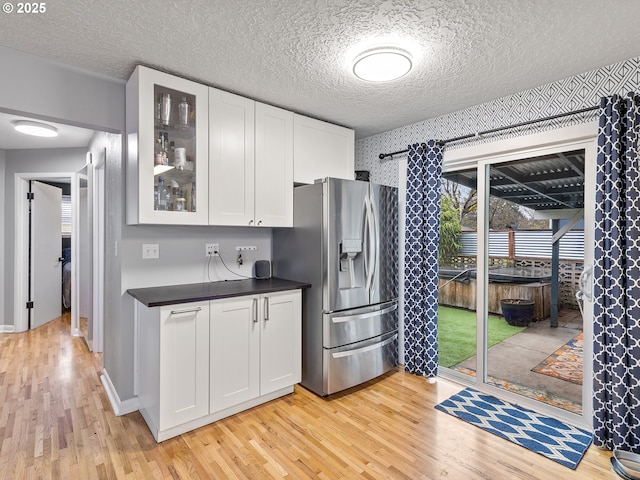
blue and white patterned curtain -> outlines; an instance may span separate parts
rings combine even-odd
[[[417,144],[409,146],[407,177],[404,301],[405,335],[405,368],[408,372],[432,378],[437,377],[438,357],[437,327],[438,287],[438,254],[442,165],[442,148],[432,140],[425,145]]]
[[[601,100],[598,143],[597,168],[594,283],[594,444],[602,448],[619,449],[640,453],[640,170],[638,160],[638,142],[640,123],[639,98],[634,93],[623,97],[616,95]]]

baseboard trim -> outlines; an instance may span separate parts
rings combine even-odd
[[[15,331],[15,326],[13,325],[0,325],[0,333],[14,333]]]
[[[134,412],[139,410],[139,403],[137,397],[132,398],[124,401],[120,400],[119,396],[112,383],[106,369],[103,369],[103,373],[100,378],[107,394],[113,411],[116,416],[119,416]]]

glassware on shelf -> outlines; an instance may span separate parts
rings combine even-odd
[[[165,185],[164,179],[161,175],[158,179],[157,193],[158,192],[157,210],[165,211],[169,209],[169,205],[170,195],[168,190]]]
[[[162,94],[161,119],[163,125],[169,125],[170,121],[171,113],[171,97],[169,93]]]
[[[175,165],[175,149],[176,151],[175,142],[171,141],[169,145],[168,154],[168,165],[173,166]]]
[[[190,117],[189,116],[189,109],[190,111],[189,105],[185,96],[183,96],[180,103],[178,105],[178,121],[179,125],[184,126],[188,126]]]
[[[185,170],[186,162],[186,149],[181,147],[179,147],[175,149],[175,161],[174,165],[177,170]]]
[[[153,144],[154,152],[154,176],[156,180],[153,191],[154,207],[155,211],[196,212],[196,181],[195,168],[196,138],[195,97],[191,94],[156,84],[154,88],[154,131],[155,139]]]
[[[168,132],[166,132],[162,131],[161,133],[160,131],[161,149],[161,157],[162,163],[160,163],[164,166],[168,166],[169,165],[168,154],[168,150],[167,150],[169,145],[168,140]]]
[[[159,166],[163,165],[162,153],[162,149],[161,138],[157,138],[156,141],[154,151],[154,166]]]
[[[162,119],[162,95],[158,93],[155,108],[155,119],[157,123],[160,123]]]
[[[190,211],[195,213],[196,209],[196,183],[194,180],[191,185],[190,198]]]
[[[186,200],[184,197],[184,193],[182,189],[179,189],[176,197],[174,203],[174,210],[179,211],[185,211],[186,209]]]

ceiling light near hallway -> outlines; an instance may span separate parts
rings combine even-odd
[[[38,122],[22,120],[13,122],[14,128],[19,132],[30,135],[44,137],[56,137],[58,134],[56,128],[50,125]]]
[[[394,80],[402,77],[408,73],[412,67],[412,62],[409,54],[404,50],[393,48],[376,48],[362,53],[354,60],[353,69],[354,74],[359,78],[366,81],[375,82],[382,82]]]

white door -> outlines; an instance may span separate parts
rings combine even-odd
[[[260,344],[259,311],[258,295],[237,297],[210,302],[211,325],[210,336],[210,414],[228,408],[259,396]]]
[[[208,413],[209,405],[209,302],[203,302],[161,307],[160,352],[159,356],[161,376],[159,382],[160,405],[159,410],[160,416],[158,428],[164,430],[204,416]]]
[[[261,332],[260,369],[260,394],[264,395],[295,384],[301,381],[301,291],[281,292],[260,296],[262,328]]]
[[[256,226],[283,227],[293,227],[293,113],[268,105],[256,103],[255,108],[255,220]]]
[[[62,192],[60,188],[34,181],[30,187],[34,197],[31,203],[31,253],[31,283],[33,307],[30,324],[30,328],[35,328],[61,316],[62,288],[61,261],[60,261],[62,245],[61,240],[61,212]]]
[[[255,127],[254,123],[255,101],[212,88],[209,92],[209,225],[254,225],[254,149]]]

